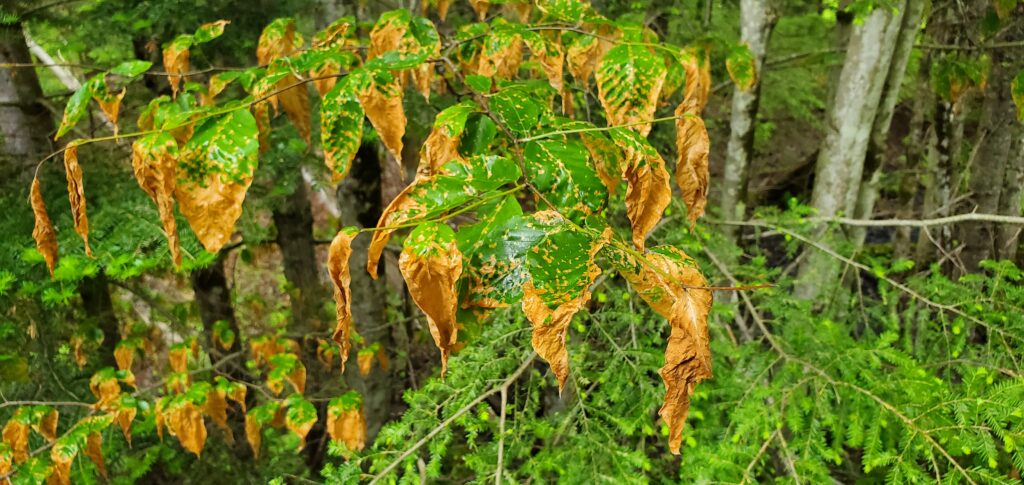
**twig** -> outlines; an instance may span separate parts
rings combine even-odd
[[[505,427],[507,407],[507,398],[508,384],[501,386],[501,403],[499,425],[499,435],[495,481],[495,485],[501,485],[503,472],[504,452]]]
[[[931,219],[903,219],[897,218],[872,220],[841,217],[810,217],[805,220],[813,222],[833,222],[845,225],[865,227],[926,227],[975,221],[990,222],[1018,225],[1024,225],[1024,217],[994,214],[966,213]]]
[[[442,422],[429,433],[407,449],[371,480],[370,485],[376,484],[394,470],[407,458],[427,443],[435,436],[448,427],[452,422],[473,409],[478,404],[488,397],[507,388],[507,387],[529,369],[534,360],[537,356],[536,352],[531,352],[518,368],[498,386],[494,387],[478,396],[472,401],[458,410],[451,416]]]

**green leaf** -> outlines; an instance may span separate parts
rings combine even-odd
[[[202,179],[210,171],[226,175],[233,180],[240,180],[252,175],[257,167],[259,145],[257,137],[257,128],[255,119],[249,111],[244,109],[236,109],[222,116],[207,119],[197,125],[195,131],[182,150],[183,155],[179,168],[183,168],[188,175]]]
[[[582,20],[585,14],[589,13],[590,7],[589,2],[585,2],[580,0],[537,0],[536,5],[538,9],[542,12],[552,21],[557,21],[575,24]]]
[[[474,102],[468,100],[448,107],[441,111],[435,118],[433,126],[435,129],[444,128],[450,137],[456,137],[461,136],[465,129],[467,121],[470,115],[478,111],[478,105]]]
[[[103,84],[101,74],[87,82],[74,93],[70,98],[65,108],[62,120],[54,139],[59,139],[72,129],[88,111],[88,106],[90,99],[94,97],[98,92],[97,87]]]
[[[491,118],[481,114],[474,114],[469,117],[465,127],[464,133],[460,141],[459,152],[465,155],[481,155],[489,153],[491,145],[497,133],[497,127]]]
[[[321,130],[321,139],[326,163],[333,172],[334,181],[340,181],[348,172],[355,155],[362,142],[364,110],[352,90],[351,82],[340,82],[323,97],[320,116]]]
[[[557,217],[545,219],[543,214],[534,216],[536,226],[547,228],[543,234],[526,254],[526,270],[532,283],[541,299],[549,308],[554,309],[560,305],[577,298],[586,290],[592,281],[590,260],[596,243],[590,234]]]
[[[1017,108],[1018,118],[1019,121],[1024,122],[1024,70],[1021,70],[1013,80],[1011,86],[1011,92],[1012,98]]]
[[[415,256],[422,258],[428,258],[432,256],[436,256],[439,248],[445,247],[451,242],[456,241],[456,234],[447,224],[435,222],[427,222],[417,226],[404,241],[403,248]]]
[[[580,142],[573,140],[544,139],[527,143],[524,150],[524,160],[525,168],[532,183],[559,212],[574,221],[581,222],[586,216],[599,213],[607,206],[608,191],[590,162],[586,148]],[[546,205],[543,198],[537,205]]]
[[[135,77],[149,70],[152,66],[152,62],[138,60],[134,60],[121,63],[110,70],[109,73],[112,74],[132,78],[130,77]]]
[[[225,26],[231,21],[223,20],[219,20],[219,21],[203,24],[196,30],[193,36],[194,44],[195,45],[206,43],[221,36],[223,34]]]
[[[465,77],[465,83],[473,90],[480,93],[488,93],[491,91],[492,83],[492,78],[485,76],[476,74],[472,74]]]
[[[528,90],[520,86],[512,86],[497,93],[490,99],[490,107],[501,122],[515,134],[526,134],[537,127],[542,108]]]
[[[596,71],[596,76],[600,100],[607,112],[608,125],[614,125],[646,121],[652,118],[667,72],[663,58],[650,52],[647,47],[631,44],[620,44],[609,50],[600,61]]]
[[[342,395],[334,398],[329,401],[328,406],[329,408],[338,409],[342,411],[359,410],[363,404],[363,398],[357,391],[351,390]]]
[[[726,60],[726,64],[727,70],[731,79],[741,91],[747,91],[756,83],[757,75],[754,57],[749,48],[745,43],[733,47],[730,51]]]

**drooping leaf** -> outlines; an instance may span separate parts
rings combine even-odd
[[[138,407],[136,399],[130,395],[126,394],[122,394],[116,408],[113,412],[114,420],[119,426],[128,444],[131,445],[132,439],[131,426],[138,412]]]
[[[731,79],[741,91],[748,91],[757,81],[757,71],[755,61],[748,45],[744,43],[730,49],[726,62],[727,71]]]
[[[219,37],[223,34],[226,25],[231,22],[227,20],[219,20],[217,21],[203,24],[196,30],[193,36],[193,40],[196,45],[209,42]]]
[[[57,410],[48,406],[37,407],[34,411],[35,417],[33,425],[33,429],[39,434],[49,441],[54,441],[58,438],[57,431],[59,418],[59,414]]]
[[[543,35],[536,32],[528,31],[524,39],[533,56],[542,67],[550,85],[556,92],[562,92],[564,83],[564,76],[565,52],[558,38],[553,35]]]
[[[124,87],[119,93],[113,94],[106,92],[100,92],[94,93],[95,99],[101,110],[110,122],[113,127],[115,137],[118,132],[118,128],[117,124],[119,117],[121,102],[127,91]]]
[[[422,146],[420,153],[420,161],[417,175],[428,176],[432,173],[436,173],[442,166],[452,161],[461,161],[462,157],[458,150],[462,135],[465,130],[468,117],[478,109],[475,103],[466,101],[451,106],[440,112],[435,119],[432,131]]]
[[[9,446],[12,452],[14,462],[19,464],[24,463],[29,457],[29,437],[30,425],[28,408],[20,408],[9,418],[2,431],[3,442]]]
[[[630,44],[621,44],[611,49],[601,58],[596,71],[596,78],[600,102],[606,111],[609,126],[627,125],[631,129],[646,137],[652,125],[646,121],[653,119],[659,96],[666,77],[667,71],[661,58],[650,52],[647,48]]]
[[[580,132],[580,138],[589,152],[598,176],[607,189],[609,196],[613,195],[623,177],[622,163],[623,157],[622,151],[611,139],[600,132]]]
[[[541,231],[527,228],[522,209],[514,197],[508,196],[499,201],[493,208],[483,206],[478,213],[479,222],[461,226],[457,234],[457,239],[464,263],[460,292],[463,296],[462,306],[489,309],[507,306],[519,299],[525,272],[524,264],[526,251],[539,239]]]
[[[164,68],[168,75],[167,79],[172,89],[172,94],[176,97],[178,93],[180,84],[188,72],[190,67],[189,65],[190,49],[194,42],[193,36],[185,34],[178,36],[173,40],[163,46],[163,58]]]
[[[399,268],[407,284],[410,295],[419,308],[426,314],[429,328],[436,345],[441,352],[442,367],[441,371],[442,379],[446,371],[448,357],[456,343],[458,330],[456,320],[456,312],[458,304],[457,283],[462,271],[462,255],[458,248],[454,231],[445,224],[429,222],[419,225],[407,238],[399,259]]]
[[[336,305],[336,326],[331,338],[339,345],[341,360],[341,366],[343,373],[351,348],[351,327],[352,323],[351,302],[352,295],[350,288],[351,279],[349,265],[349,261],[351,257],[351,242],[358,234],[357,229],[349,227],[339,231],[330,245],[328,255],[328,270],[334,285],[334,297]]]
[[[326,165],[331,169],[332,183],[338,184],[347,174],[362,140],[364,111],[356,96],[349,90],[348,84],[340,83],[323,98],[320,115],[321,127],[321,138]]]
[[[288,352],[275,355],[270,358],[270,365],[271,369],[267,376],[266,382],[269,389],[276,394],[280,394],[283,390],[283,383],[287,382],[297,393],[301,394],[305,391],[306,377],[306,370],[301,360],[293,353]]]
[[[227,406],[226,395],[223,389],[212,386],[207,394],[205,403],[203,407],[203,412],[210,417],[214,424],[225,433],[225,440],[230,443],[234,442],[233,432],[227,421]]]
[[[483,21],[487,17],[487,13],[489,9],[491,2],[490,0],[468,0],[471,6],[475,12],[479,21]]]
[[[233,232],[235,222],[241,214],[243,201],[257,164],[258,144],[256,122],[252,115],[246,110],[235,110],[223,116],[206,120],[197,127],[194,134],[182,150],[177,169],[179,174],[174,193],[182,213],[188,220],[200,241],[209,252],[217,252],[227,241]]]
[[[529,142],[524,147],[524,164],[528,177],[535,188],[546,196],[538,201],[538,207],[545,207],[550,202],[563,215],[574,221],[581,222],[586,216],[601,212],[607,206],[608,194],[607,189],[589,160],[587,151],[582,143],[574,140],[543,139]]]
[[[692,226],[698,218],[703,215],[706,207],[709,180],[708,165],[708,159],[710,147],[710,140],[703,121],[699,116],[683,113],[676,109],[676,142],[678,153],[676,168],[676,181],[681,190],[683,198],[688,210],[687,217]]]
[[[106,479],[108,475],[102,452],[102,434],[98,432],[88,433],[86,440],[85,454],[95,465],[103,478]]]
[[[299,394],[296,394],[289,397],[287,401],[288,406],[286,413],[286,427],[298,436],[300,440],[299,450],[305,447],[305,439],[309,432],[315,424],[317,420],[317,413],[316,408]]]
[[[76,140],[66,146],[64,152],[64,163],[67,181],[69,198],[75,230],[83,239],[86,255],[91,257],[92,253],[88,238],[89,228],[87,213],[82,170],[78,162],[78,146],[80,142]]]
[[[188,399],[182,399],[186,396],[180,396],[165,410],[167,427],[171,435],[177,437],[182,447],[199,457],[205,445],[207,433],[200,406]]]
[[[52,279],[54,273],[54,269],[58,260],[58,249],[55,231],[51,220],[49,217],[41,191],[41,186],[38,178],[33,178],[30,193],[30,199],[35,221],[34,224],[33,235],[37,249],[43,256]]]
[[[668,174],[663,159],[647,140],[631,130],[617,128],[610,131],[612,140],[623,150],[623,174],[628,186],[625,198],[628,217],[631,223],[633,244],[642,251],[648,234],[660,220],[665,209],[671,201],[671,191]]]
[[[331,400],[328,404],[326,425],[327,431],[333,441],[344,443],[347,448],[352,451],[360,451],[365,447],[366,437],[366,423],[363,411],[363,398],[357,391],[349,391],[344,394]]]
[[[71,466],[80,449],[78,444],[72,435],[67,435],[58,440],[50,450],[50,457],[53,464],[51,474],[46,481],[49,483],[63,485],[70,485]]]
[[[684,68],[686,77],[683,102],[677,112],[687,113],[699,116],[702,112],[707,103],[711,89],[710,62],[707,49],[690,48],[683,52],[679,59]]]
[[[176,176],[176,168],[178,161],[178,143],[169,133],[154,133],[137,139],[132,145],[132,166],[138,183],[156,205],[174,264],[180,268],[181,259],[176,220],[174,215]]]
[[[134,359],[136,348],[130,341],[123,341],[118,343],[115,348],[114,355],[118,369],[123,370],[131,370]]]
[[[507,158],[496,156],[475,156],[460,162],[447,163],[436,173],[425,176],[420,175],[386,207],[379,220],[368,250],[367,271],[376,279],[379,259],[391,235],[398,225],[438,216],[452,209],[481,197],[485,194],[520,178],[521,173],[517,165]]]
[[[707,322],[713,296],[694,261],[681,250],[668,246],[658,246],[645,254],[644,260],[628,256],[616,260],[619,271],[643,299],[658,313],[670,321],[672,328],[666,352],[665,365],[659,370],[666,386],[665,402],[659,413],[669,426],[669,447],[673,453],[678,454],[682,438],[682,432],[689,408],[689,401],[696,384],[712,376],[711,360]]]
[[[594,257],[612,235],[608,227],[600,237],[595,238],[571,225],[554,211],[541,211],[532,215],[538,226],[545,228],[545,233],[526,253],[526,270],[528,277],[523,286],[522,309],[533,326],[532,343],[534,349],[550,366],[558,381],[560,393],[568,376],[568,354],[565,343],[566,334],[573,317],[590,298],[589,287],[601,272],[594,262]]]
[[[397,163],[401,164],[403,143],[402,138],[406,130],[407,120],[403,107],[403,90],[397,78],[391,77],[390,82],[381,82],[389,76],[374,76],[368,86],[358,93],[359,100],[367,117],[378,133],[384,145],[394,157]]]
[[[102,74],[83,84],[68,100],[63,115],[62,120],[55,136],[54,140],[59,139],[74,127],[88,111],[88,103],[97,90],[97,85],[103,81]]]
[[[275,77],[275,82],[267,82],[273,86],[274,94],[267,99],[274,108],[280,106],[297,129],[301,137],[309,144],[311,135],[308,90],[307,84],[301,82],[291,73]],[[279,18],[270,23],[262,32],[257,45],[257,58],[261,65],[269,65],[268,74],[275,71],[288,71],[287,64],[282,65],[275,62],[294,53],[302,46],[303,40],[296,32],[294,18]]]

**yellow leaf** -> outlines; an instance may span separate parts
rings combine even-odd
[[[358,406],[351,408],[341,405],[328,405],[326,425],[327,431],[333,441],[344,443],[349,450],[360,451],[365,447],[366,435],[366,423],[361,400]]]
[[[246,437],[254,454],[255,459],[259,459],[259,454],[261,442],[261,427],[256,418],[252,415],[247,414],[245,418],[245,427]]]
[[[34,427],[37,432],[38,433],[49,441],[55,441],[57,438],[57,433],[58,419],[59,415],[57,409],[51,409],[41,416],[38,422]]]
[[[441,353],[442,365],[442,379],[447,369],[447,359],[457,340],[456,314],[458,303],[457,283],[462,271],[462,255],[457,246],[454,233],[448,226],[436,223],[426,223],[419,226],[408,237],[399,259],[399,268],[408,286],[409,293],[416,304],[426,315],[430,332]]]
[[[83,176],[82,170],[78,162],[77,152],[80,141],[76,140],[66,146],[64,152],[64,161],[71,209],[76,232],[81,236],[84,242],[86,255],[92,258],[92,253],[88,238],[89,227],[86,209],[86,200],[84,191]]]
[[[689,400],[696,384],[712,376],[711,360],[707,319],[713,300],[712,291],[705,288],[708,284],[690,257],[680,250],[673,248],[665,248],[667,255],[660,252],[648,252],[645,257],[647,263],[635,265],[637,271],[624,271],[623,275],[641,297],[658,313],[670,321],[672,328],[665,354],[665,363],[659,372],[665,382],[666,390],[665,401],[659,413],[669,427],[669,445],[672,452],[678,455],[682,437],[682,432],[689,408]]]
[[[168,353],[168,358],[171,369],[175,372],[187,372],[188,348],[182,346],[180,347],[172,348]]]
[[[231,388],[231,391],[227,393],[227,398],[236,402],[240,406],[243,413],[247,412],[246,411],[246,405],[245,401],[247,389],[244,385],[236,385]]]
[[[177,437],[183,448],[199,457],[207,437],[207,432],[200,409],[191,402],[185,400],[166,411],[166,423],[171,435]]]
[[[114,353],[114,357],[118,367],[121,370],[130,370],[135,356],[135,348],[128,345],[120,345],[115,348]]]
[[[624,152],[624,166],[623,175],[628,185],[625,200],[627,215],[631,223],[633,244],[639,249],[643,250],[648,233],[657,225],[671,200],[671,188],[669,182],[669,175],[665,167],[665,162],[654,148],[641,139],[628,139],[624,137],[615,137],[615,141]]]
[[[31,204],[35,220],[33,235],[38,250],[43,256],[52,279],[55,266],[58,260],[58,247],[54,228],[45,206],[38,178],[34,178],[31,187]]]
[[[403,173],[401,165],[403,144],[402,139],[406,129],[407,121],[403,108],[403,93],[400,83],[396,79],[387,84],[380,85],[375,80],[364,90],[359,94],[359,100],[369,120],[378,133],[385,147],[391,152],[399,166],[399,173]]]
[[[476,74],[488,77],[494,77],[500,79],[511,79],[516,76],[523,58],[523,41],[519,33],[508,36],[507,43],[503,37],[501,41],[484,42],[478,61]]]
[[[708,169],[708,159],[710,143],[709,137],[703,121],[699,116],[683,114],[677,108],[676,115],[676,141],[678,152],[678,158],[676,168],[676,181],[681,190],[683,198],[688,210],[687,217],[692,226],[698,218],[704,214],[707,200],[709,174]]]
[[[73,360],[80,369],[84,369],[88,362],[84,349],[84,342],[81,336],[76,335],[71,338],[71,342],[73,353]]]
[[[351,242],[359,232],[349,229],[342,229],[336,236],[330,246],[328,256],[328,270],[334,285],[334,297],[336,305],[336,326],[331,338],[338,344],[340,350],[342,371],[343,373],[351,347],[351,328],[352,322],[351,305],[350,274],[349,261],[351,257]]]
[[[172,94],[176,97],[180,83],[184,78],[189,69],[189,47],[180,45],[175,42],[171,42],[163,49],[163,61],[165,70],[168,74],[168,81],[172,89]]]
[[[375,355],[373,351],[365,352],[369,349],[364,349],[357,354],[357,362],[360,375],[365,377],[371,372],[373,360]]]
[[[4,427],[2,433],[3,441],[11,448],[15,463],[23,463],[29,458],[29,425],[19,419],[17,413],[12,418],[10,418]]]
[[[133,406],[122,406],[117,409],[114,414],[114,419],[121,429],[124,436],[130,447],[131,444],[131,426],[137,414],[137,409]]]
[[[115,137],[118,133],[118,128],[117,123],[119,118],[119,114],[121,102],[126,93],[126,88],[123,88],[118,94],[112,95],[105,93],[104,95],[95,97],[96,100],[101,110],[113,126],[113,130]]]
[[[106,469],[102,452],[102,435],[99,431],[87,434],[85,453],[88,458],[95,464],[100,474],[105,479],[109,477]]]
[[[117,401],[121,393],[121,389],[117,379],[110,374],[100,372],[92,376],[89,383],[91,392],[96,396],[97,402],[93,405],[97,409],[110,409],[110,406]]]
[[[242,206],[247,190],[252,182],[252,176],[244,176],[240,182],[235,182],[215,174],[205,180],[205,186],[198,182],[186,179],[175,187],[175,195],[182,213],[187,219],[207,251],[216,252],[228,241],[234,229],[234,225],[242,211]]]
[[[212,388],[207,394],[207,398],[202,411],[209,416],[216,426],[225,432],[227,442],[234,444],[233,432],[227,422],[227,405],[226,396],[223,391]]]
[[[486,19],[487,15],[490,5],[490,0],[468,0],[471,6],[477,15],[478,21],[483,21]]]
[[[544,71],[550,85],[556,92],[563,92],[564,79],[563,78],[565,54],[562,45],[558,42],[558,38],[553,36],[549,38],[544,38],[543,33],[537,37],[540,41],[529,42],[528,45],[534,58],[538,61]],[[531,7],[527,2],[526,7]]]

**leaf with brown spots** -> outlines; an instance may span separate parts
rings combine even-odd
[[[678,454],[682,438],[682,432],[689,408],[689,400],[697,383],[712,377],[711,359],[707,321],[713,299],[712,291],[706,288],[707,283],[697,267],[696,262],[682,251],[671,246],[660,246],[651,249],[645,256],[645,262],[628,255],[617,261],[618,270],[639,295],[659,314],[668,319],[672,327],[665,355],[665,365],[659,370],[666,387],[665,401],[659,413],[669,426],[669,447],[674,454]]]
[[[137,414],[138,410],[136,399],[127,394],[122,394],[118,405],[114,413],[114,420],[119,426],[129,446],[131,445],[131,426]]]
[[[477,16],[478,21],[483,21],[486,19],[488,10],[489,10],[491,4],[490,0],[469,0],[470,4]]]
[[[34,178],[31,186],[30,195],[31,205],[35,220],[34,224],[33,235],[37,249],[43,256],[52,279],[56,264],[58,260],[58,249],[55,231],[51,220],[49,217],[41,191],[41,186],[38,178]]]
[[[69,436],[58,440],[50,450],[50,456],[52,463],[51,473],[47,480],[47,484],[66,485],[70,485],[71,464],[72,464],[79,451],[79,445]]]
[[[687,218],[692,226],[704,213],[707,202],[708,186],[709,181],[708,160],[710,145],[710,140],[703,121],[698,115],[683,113],[684,105],[681,104],[676,112],[676,142],[678,153],[678,158],[676,166],[676,181],[681,190],[683,199],[687,207]]]
[[[83,239],[86,255],[92,258],[92,253],[88,238],[89,228],[87,213],[82,170],[78,162],[78,145],[82,142],[76,139],[66,146],[64,152],[64,162],[70,203],[75,230]]]
[[[116,372],[112,367],[107,367],[95,373],[90,379],[89,384],[90,390],[97,399],[93,407],[97,409],[111,409],[113,404],[118,402],[121,391]]]
[[[557,92],[563,92],[564,76],[565,52],[554,31],[547,32],[548,35],[527,30],[524,39],[530,50],[534,59],[540,64],[548,80],[550,86]]]
[[[441,353],[442,368],[441,373],[442,379],[446,371],[448,356],[456,343],[458,330],[456,319],[456,312],[458,303],[457,282],[462,270],[462,255],[457,246],[454,231],[446,225],[438,223],[422,223],[406,239],[399,261],[399,268],[408,286],[409,293],[416,304],[426,315],[430,332]]]
[[[602,270],[594,263],[595,256],[611,237],[611,228],[606,228],[600,237],[595,239],[588,233],[578,229],[553,211],[542,211],[531,215],[539,228],[543,228],[544,234],[526,254],[526,267],[528,278],[523,285],[522,309],[533,326],[532,343],[534,349],[549,365],[558,382],[561,393],[569,373],[568,353],[565,342],[566,334],[573,317],[590,299],[590,286]]]
[[[478,62],[476,74],[487,77],[493,77],[499,79],[511,79],[516,76],[523,58],[523,38],[520,26],[509,23],[503,19],[499,18],[492,22],[492,28],[489,34],[485,37]]]
[[[628,185],[625,200],[627,215],[631,223],[633,244],[642,251],[648,234],[661,219],[665,209],[671,201],[671,188],[669,184],[669,175],[665,167],[665,162],[647,140],[632,130],[616,128],[610,131],[612,140],[623,151],[623,175]]]
[[[57,430],[59,414],[57,410],[46,406],[35,408],[35,417],[33,425],[33,429],[39,434],[49,441],[55,441],[57,438]]]
[[[605,109],[609,126],[624,125],[646,137],[652,127],[648,121],[653,119],[659,96],[666,77],[667,71],[662,58],[650,52],[647,48],[630,44],[621,44],[612,48],[601,59],[596,70],[596,77],[600,103]]]
[[[176,183],[176,168],[178,161],[178,143],[169,133],[155,133],[140,138],[132,144],[132,163],[135,176],[140,186],[156,204],[173,262],[177,268],[181,266],[181,255],[174,209],[174,194]]]
[[[14,462],[19,464],[25,462],[29,456],[29,448],[30,414],[28,408],[19,408],[7,422],[2,431],[3,442],[9,446],[12,452]]]
[[[331,400],[328,404],[326,425],[327,431],[332,440],[336,442],[342,442],[351,451],[360,451],[365,447],[366,435],[366,422],[363,413],[363,398],[357,391],[348,391],[347,393]]]
[[[274,86],[274,90],[279,91],[267,100],[275,107],[280,106],[297,129],[300,135],[309,144],[311,135],[310,107],[307,84],[299,82],[298,78],[290,74],[278,80]],[[300,35],[296,34],[294,18],[279,18],[270,23],[262,32],[257,45],[257,60],[262,65],[271,65],[274,61],[291,55],[301,48],[303,41]]]
[[[343,373],[351,348],[351,328],[352,324],[351,301],[352,296],[350,287],[351,279],[349,263],[352,254],[351,245],[352,240],[358,235],[358,229],[350,227],[338,232],[330,245],[328,255],[328,270],[334,286],[334,297],[336,305],[336,326],[331,338],[338,344],[341,358],[341,367]]]

